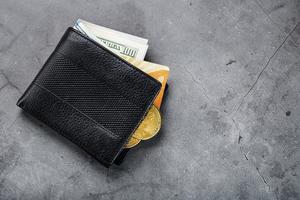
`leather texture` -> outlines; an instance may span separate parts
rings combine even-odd
[[[111,165],[122,150],[124,146],[143,118],[152,104],[161,87],[160,83],[151,77],[85,36],[73,28],[68,28],[61,40],[38,74],[16,104],[27,112],[43,122],[85,150],[107,167]]]
[[[119,165],[121,165],[125,159],[125,158],[127,154],[130,150],[130,148],[126,148],[122,150],[114,161],[114,164]],[[168,90],[169,86],[167,82],[163,96],[163,101],[160,109],[162,109],[164,105],[164,102],[168,95]]]

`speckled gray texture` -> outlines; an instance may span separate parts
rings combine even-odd
[[[232,0],[228,1],[206,0],[202,1],[190,0],[138,0],[134,1],[66,0],[41,1],[37,0],[1,0],[0,5],[0,199],[165,199],[243,199],[272,199],[293,200],[300,199],[300,27],[300,0]],[[68,26],[72,26],[78,17],[104,26],[148,38],[151,44],[146,59],[170,66],[171,71],[169,92],[162,110],[163,116],[163,127],[159,136],[149,142],[145,142],[130,152],[122,165],[106,169],[80,149],[41,123],[20,111],[15,104],[49,55]]]

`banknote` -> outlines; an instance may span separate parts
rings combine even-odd
[[[102,29],[104,28],[96,28],[97,25],[95,25],[87,24],[86,21],[81,20],[77,20],[77,21],[74,27],[75,28],[83,33],[95,41],[104,46],[111,51],[116,54],[123,57],[128,58],[134,58],[138,60],[144,60],[148,47],[147,40],[139,37],[134,38],[135,36],[127,34],[122,35],[124,36],[118,36],[121,35],[119,32],[109,32],[109,29],[108,29],[104,31]]]
[[[148,39],[147,39],[133,35],[126,33],[114,30],[109,28],[94,24],[90,22],[80,19],[78,19],[76,23],[81,23],[88,28],[93,31],[93,33],[97,35],[97,34],[101,35],[101,33],[105,33],[114,35],[116,37],[124,38],[132,41],[138,43],[146,45],[148,44]]]

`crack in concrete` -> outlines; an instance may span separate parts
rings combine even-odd
[[[242,138],[240,134],[241,131],[238,125],[234,119],[235,118],[231,118],[231,119],[233,122],[235,126],[238,130],[238,135],[237,144],[240,144],[241,140],[240,138]]]
[[[185,66],[183,67],[185,70],[185,72],[189,74],[193,81],[194,82],[199,86],[200,86],[203,92],[203,95],[208,99],[206,100],[210,100],[210,99],[207,95],[207,93],[204,87],[203,86],[202,82],[195,78],[193,74],[192,75],[192,71],[191,73]]]
[[[24,27],[18,34],[14,35],[12,39],[11,39],[7,45],[2,48],[0,48],[0,53],[3,53],[8,51],[13,45],[17,40],[24,32],[27,27]],[[10,29],[6,28],[7,32],[13,35],[12,31]],[[0,24],[2,28],[6,29],[4,28],[6,27],[2,24]]]
[[[260,172],[258,167],[255,167],[257,172],[258,172],[259,175],[262,179],[264,183],[268,186],[268,187],[269,192],[271,188],[270,187],[270,186],[263,175],[260,173],[262,172]]]
[[[263,181],[264,184],[268,187],[268,191],[272,190],[271,189],[271,188],[270,184],[266,181],[266,179],[259,170],[259,168],[254,165],[256,164],[252,163],[252,161],[248,158],[247,154],[245,154],[242,150],[240,145],[239,149],[241,153],[248,162],[255,167],[255,169],[257,172],[259,176]]]
[[[20,88],[18,86],[11,82],[7,75],[4,73],[4,70],[0,69],[0,75],[1,73],[4,77],[7,83],[3,85],[0,89],[0,91],[8,85],[9,85],[14,88],[21,94],[22,93]]]
[[[246,154],[242,152],[242,153],[247,161],[249,160],[247,156],[247,154]],[[241,148],[240,151],[242,151]]]
[[[237,62],[238,61],[234,60],[230,59],[226,64],[226,66],[230,65]]]
[[[268,18],[276,27],[281,33],[285,33],[286,32],[282,30],[278,25],[278,24],[273,21],[273,20],[262,5],[256,0],[254,1],[262,11]],[[298,46],[297,46],[295,41],[292,39],[291,40],[292,42],[297,49],[298,49]]]
[[[248,156],[242,151],[241,142],[240,144],[241,140],[241,136],[240,134],[241,130],[238,125],[236,121],[232,118],[231,118],[233,122],[238,130],[238,134],[237,145],[239,146],[239,150],[243,157],[249,162],[250,162],[250,164],[254,166],[259,176],[263,181],[266,186],[268,187],[268,191],[270,191],[271,188],[269,184],[266,180],[265,178],[259,170],[251,160],[249,160]]]
[[[7,83],[5,84],[4,85],[0,87],[0,91],[8,85],[10,84]]]
[[[275,56],[285,43],[287,40],[291,35],[297,28],[300,24],[300,22],[298,22],[294,28],[290,31],[281,43],[276,49],[273,53],[269,58],[263,68],[258,75],[256,79],[247,92],[243,97],[238,107],[234,113],[236,113],[240,108],[244,102],[245,99],[250,93],[254,88],[258,82],[261,76],[266,69],[269,65],[272,60]]]

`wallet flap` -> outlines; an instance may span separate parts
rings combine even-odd
[[[71,27],[66,32],[55,49],[31,84],[16,104],[24,110],[45,123],[81,147],[107,166],[111,165],[122,148],[139,124],[153,102],[161,87],[160,83],[151,77],[122,59],[105,48],[86,37]]]

